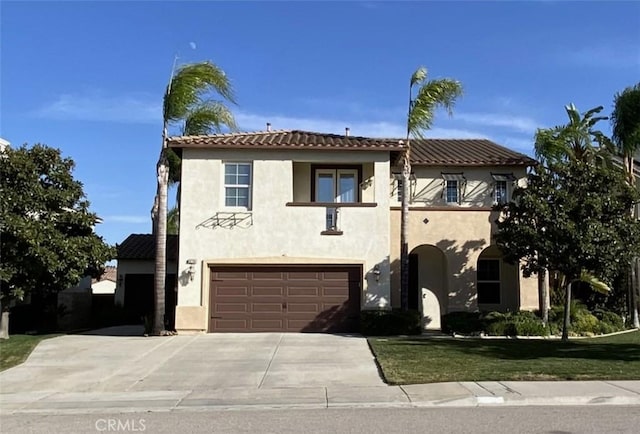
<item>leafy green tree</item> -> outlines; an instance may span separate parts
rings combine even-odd
[[[640,152],[640,82],[615,95],[613,112],[611,118],[613,133],[612,137],[618,151],[622,157],[629,184],[635,186],[637,182],[634,173],[634,155],[638,156]],[[634,328],[640,328],[639,306],[640,278],[640,259],[636,257],[632,261],[630,268],[630,309]]]
[[[593,116],[599,109],[587,112],[578,122],[572,117],[575,107],[569,106],[570,123],[566,126],[537,132],[536,148],[542,145],[549,149],[570,151],[545,154],[544,163],[534,167],[528,176],[526,187],[516,187],[511,202],[499,208],[503,213],[497,224],[496,242],[510,263],[520,262],[525,276],[547,269],[559,272],[565,277],[565,323],[563,329],[563,340],[568,338],[571,291],[572,283],[580,280],[589,282],[596,289],[606,289],[606,283],[611,282],[620,268],[635,254],[640,253],[640,244],[627,242],[640,238],[640,222],[632,218],[627,210],[638,200],[638,193],[627,184],[622,170],[605,163],[610,160],[606,138],[599,132],[593,130]],[[602,144],[595,146],[590,138]]]
[[[152,212],[154,223],[154,232],[156,236],[156,248],[154,290],[155,297],[152,333],[156,335],[162,334],[164,330],[167,222],[168,204],[167,197],[169,184],[179,182],[180,176],[180,157],[167,146],[169,128],[176,129],[180,135],[197,135],[222,132],[225,127],[235,131],[236,127],[233,115],[225,104],[227,102],[235,103],[232,87],[228,78],[222,69],[210,62],[202,62],[180,66],[172,76],[164,94],[163,105],[163,125],[162,146],[157,166],[157,192]]]
[[[0,249],[1,253],[0,270],[0,300],[6,311],[11,300],[21,300],[29,294],[32,303],[42,316],[56,301],[56,296],[59,291],[77,284],[84,275],[91,274],[95,276],[101,274],[105,262],[115,257],[115,250],[104,242],[94,231],[94,225],[100,221],[97,215],[90,211],[81,183],[73,178],[74,161],[69,158],[62,158],[60,150],[37,144],[31,147],[7,148],[0,153]]]
[[[408,216],[409,214],[411,165],[410,160],[412,138],[423,138],[425,132],[429,130],[433,125],[436,109],[445,108],[451,116],[457,98],[462,96],[463,91],[461,82],[447,78],[427,80],[428,73],[426,68],[420,67],[411,75],[409,91],[409,106],[407,120],[407,128],[406,147],[403,156],[401,202],[402,207],[401,214],[401,256],[400,260],[401,268],[401,306],[402,310],[408,310],[409,302],[408,296],[409,288]]]

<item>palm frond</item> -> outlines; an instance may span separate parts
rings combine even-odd
[[[208,93],[215,92],[231,103],[235,103],[234,94],[229,80],[223,70],[211,62],[203,62],[185,65],[179,68],[165,91],[163,115],[166,122],[171,122],[178,121],[186,116],[194,105],[200,104]]]
[[[194,107],[190,110],[186,117],[184,125],[183,135],[199,135],[223,132],[225,127],[232,131],[237,131],[237,126],[232,112],[222,103],[218,101],[205,101]]]
[[[605,283],[600,280],[592,274],[583,270],[580,277],[580,281],[588,283],[594,291],[604,294],[607,294],[611,292],[611,288]]]
[[[410,85],[411,89],[412,88],[416,85],[423,82],[426,78],[428,73],[427,69],[425,67],[421,66],[414,72],[411,78]]]
[[[451,115],[456,99],[462,95],[463,91],[461,83],[455,80],[446,79],[441,79],[431,80],[425,83],[419,88],[415,98],[412,103],[408,119],[408,129],[410,133],[419,138],[423,137],[423,132],[431,128],[433,123],[436,108],[444,108]]]
[[[614,98],[614,109],[611,115],[612,131],[612,137],[617,150],[624,156],[631,156],[640,149],[640,82],[635,85],[626,88],[621,93],[617,93]]]

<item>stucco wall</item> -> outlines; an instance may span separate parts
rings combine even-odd
[[[497,166],[479,167],[439,167],[417,166],[412,168],[416,180],[411,185],[411,206],[437,206],[464,207],[491,207],[493,203],[493,186],[495,182],[490,174],[513,174],[521,183],[526,174],[524,167]],[[443,194],[443,173],[463,173],[467,185],[461,190],[462,196],[459,204],[447,204]],[[391,201],[391,206],[401,206],[397,198],[397,194],[393,194]],[[397,180],[391,179],[391,191],[396,193]],[[513,186],[508,182],[508,193],[511,194]]]
[[[206,310],[208,306],[208,265],[219,263],[347,263],[362,264],[364,272],[362,302],[363,307],[382,307],[389,304],[389,186],[390,170],[388,153],[352,151],[337,152],[226,150],[184,149],[182,163],[182,187],[180,225],[181,230],[178,269],[179,286],[176,327],[202,322],[202,329],[206,329]],[[344,235],[320,235],[325,228],[325,207],[285,206],[289,201],[308,201],[311,176],[306,163],[331,164],[363,164],[363,180],[375,174],[371,183],[362,183],[362,198],[376,203],[376,207],[340,207],[339,228]],[[218,227],[212,218],[219,212],[235,211],[224,207],[223,161],[252,162],[252,197],[251,218],[233,227]],[[187,279],[188,259],[196,259],[194,280]],[[376,264],[380,267],[381,277],[379,282],[367,277]],[[294,160],[296,165],[296,176],[294,181]]]
[[[448,292],[446,304],[441,302],[442,314],[453,311],[478,309],[476,297],[476,268],[479,255],[492,244],[492,236],[496,230],[495,220],[499,215],[489,209],[493,204],[493,180],[491,173],[513,173],[521,184],[525,175],[525,169],[516,167],[493,167],[471,168],[451,167],[443,168],[415,167],[413,171],[416,177],[415,187],[409,215],[408,232],[409,253],[421,245],[431,245],[437,247],[445,256],[447,269],[445,286]],[[516,278],[509,274],[509,267],[505,265],[501,268],[503,275],[505,292],[500,305],[492,306],[498,309],[536,309],[538,305],[536,277],[524,278],[518,269]],[[400,209],[395,193],[395,181],[391,179],[391,223],[391,238],[392,306],[400,306]],[[460,205],[447,205],[442,197],[442,172],[463,172],[467,182],[465,194]]]

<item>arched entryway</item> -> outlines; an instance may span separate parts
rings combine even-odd
[[[447,261],[445,255],[438,247],[431,245],[421,245],[412,250],[409,257],[410,263],[409,269],[410,273],[409,286],[409,308],[421,310],[423,318],[423,328],[427,330],[439,330],[441,326],[441,314],[446,313],[447,305]]]
[[[502,253],[497,246],[491,245],[482,251],[478,258],[476,270],[476,284],[478,308],[483,311],[514,311],[519,309],[520,302],[519,295],[519,279],[518,266],[505,262],[502,258]]]

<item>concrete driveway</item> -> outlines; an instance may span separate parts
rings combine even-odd
[[[365,338],[356,336],[317,334],[262,333],[258,334],[219,334],[161,337],[87,335],[68,335],[42,341],[25,363],[0,373],[0,390],[1,394],[56,392],[102,392],[191,391],[240,388],[251,389],[290,388],[340,386],[384,386]]]

